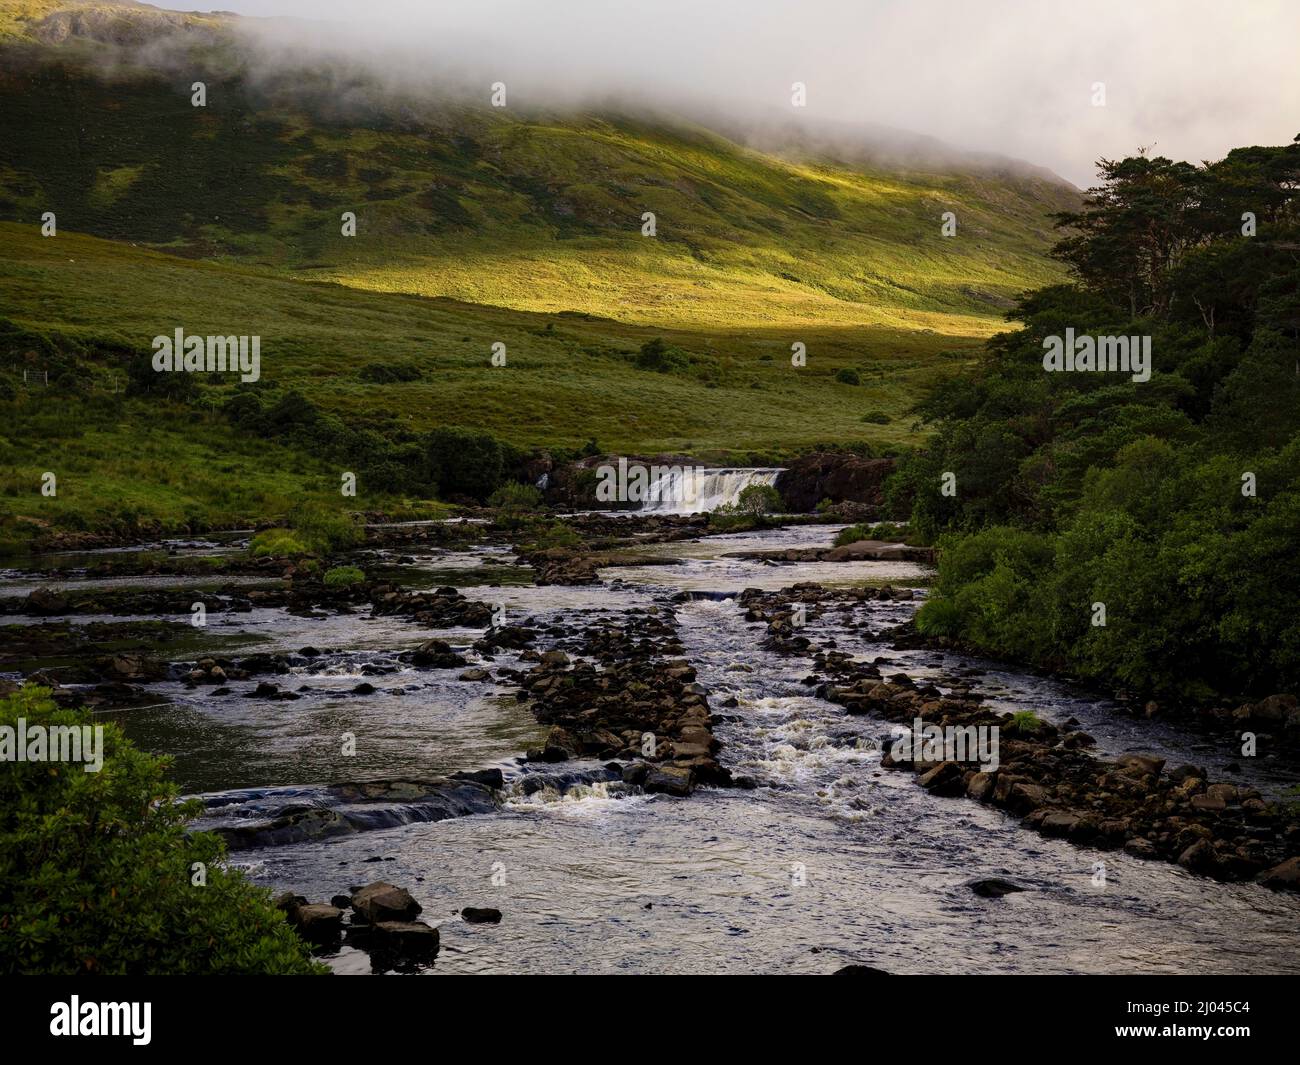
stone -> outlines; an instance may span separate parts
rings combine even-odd
[[[677,797],[686,797],[692,793],[694,782],[694,775],[691,769],[673,766],[655,765],[650,767],[642,786],[647,793],[662,793]]]
[[[987,898],[999,898],[1011,893],[1024,892],[1024,888],[1016,884],[1001,878],[989,878],[970,882],[966,885],[977,895]]]
[[[421,912],[422,906],[404,889],[383,881],[364,886],[351,897],[352,908],[369,923],[376,924],[383,922],[408,922]]]
[[[1185,849],[1178,857],[1178,864],[1189,871],[1202,874],[1210,874],[1218,868],[1219,860],[1212,844],[1207,839],[1201,839]]]
[[[439,949],[440,937],[437,929],[421,921],[381,921],[373,925],[377,947],[410,958],[425,957],[436,955]]]
[[[305,939],[317,943],[328,942],[341,935],[343,910],[335,905],[320,903],[298,905],[289,915],[290,923],[294,925]]]
[[[1300,890],[1300,855],[1288,859],[1263,872],[1259,877],[1259,882],[1268,888],[1279,889]]]
[[[1158,776],[1165,765],[1165,759],[1153,756],[1134,754],[1127,754],[1120,756],[1115,763],[1123,770],[1129,772],[1135,772],[1145,775]]]
[[[485,908],[465,907],[460,911],[462,917],[466,922],[475,924],[486,923],[499,923],[502,915],[498,909],[492,908]]]

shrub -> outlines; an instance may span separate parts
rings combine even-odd
[[[635,365],[640,369],[662,373],[666,373],[686,367],[689,361],[685,353],[667,344],[660,336],[644,342],[635,360]]]
[[[347,513],[331,510],[319,504],[303,507],[294,520],[293,529],[277,528],[267,529],[255,535],[250,544],[251,553],[256,557],[292,557],[309,554],[327,555],[344,551],[356,546],[362,539],[362,531]]]
[[[834,542],[834,546],[839,547],[865,540],[882,540],[896,542],[904,542],[908,536],[907,531],[903,526],[890,522],[860,523],[841,530]]]
[[[365,582],[365,574],[360,568],[353,566],[337,566],[327,570],[323,577],[323,583],[328,587],[348,587]]]
[[[310,553],[310,548],[289,530],[281,528],[271,528],[258,533],[251,539],[250,550],[254,557],[262,557],[287,558]]]
[[[1044,723],[1032,710],[1021,710],[1012,714],[1010,728],[1018,733],[1032,734],[1037,732],[1043,727]]]
[[[426,441],[430,470],[441,496],[462,495],[483,501],[501,484],[504,462],[502,446],[490,433],[451,427],[435,429],[428,434]]]
[[[193,400],[198,390],[192,373],[154,370],[151,354],[141,354],[128,359],[126,395],[130,397],[143,397],[162,398],[182,402]]]
[[[734,504],[723,504],[708,513],[708,520],[710,528],[720,531],[727,532],[745,531],[758,527],[762,520],[756,515],[739,512]]]
[[[488,504],[495,508],[518,510],[533,510],[540,506],[542,501],[542,493],[536,486],[511,481],[502,485],[492,493],[488,500]]]
[[[945,636],[954,637],[959,635],[961,626],[960,612],[951,600],[937,597],[932,597],[924,602],[915,615],[915,625],[918,632],[926,636]]]
[[[270,893],[251,884],[242,873],[224,866],[225,843],[212,833],[188,831],[186,823],[203,810],[199,802],[176,803],[177,787],[166,780],[166,760],[136,749],[116,724],[103,724],[102,768],[89,773],[81,763],[0,761],[0,973],[52,975],[305,974],[325,972],[271,902]],[[0,701],[0,725],[16,728],[19,717],[31,726],[84,726],[93,720],[87,712],[57,708],[46,689],[28,687]],[[206,884],[195,885],[196,862],[206,869]]]
[[[845,367],[837,371],[835,375],[835,380],[840,383],[856,386],[861,384],[860,376],[857,371],[851,368]]]
[[[362,540],[362,532],[350,514],[320,505],[309,505],[300,511],[293,524],[293,528],[302,542],[308,545],[314,554],[332,554],[355,547]]]
[[[865,423],[878,424],[890,424],[892,420],[891,416],[881,411],[876,410],[865,413],[860,420]]]
[[[758,516],[778,511],[785,505],[779,492],[772,485],[750,485],[739,493],[735,507],[737,513]]]

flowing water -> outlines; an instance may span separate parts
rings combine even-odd
[[[724,505],[735,505],[744,489],[753,486],[774,486],[784,468],[704,468],[670,466],[649,484],[645,500],[639,509],[644,512],[688,514],[713,511]]]
[[[798,582],[921,584],[924,568],[901,562],[771,564],[732,556],[739,551],[829,545],[837,527],[802,527],[653,546],[677,564],[607,570],[603,586],[545,587],[477,576],[483,565],[498,574],[509,563],[500,548],[388,557],[384,564],[411,584],[456,584],[470,597],[505,605],[511,620],[564,627],[648,605],[674,606],[684,646],[711,698],[724,765],[757,781],[755,790],[700,790],[689,799],[642,795],[620,785],[526,788],[523,781],[538,769],[516,759],[545,734],[508,686],[458,681],[459,670],[414,670],[395,657],[432,634],[401,619],[352,614],[297,618],[276,609],[214,617],[205,638],[228,655],[230,646],[293,651],[291,675],[272,678],[301,697],[281,703],[222,695],[169,682],[152,687],[163,704],[118,715],[142,746],[174,754],[181,786],[209,798],[209,824],[235,823],[295,804],[329,805],[328,782],[427,776],[497,765],[507,775],[507,798],[499,811],[432,822],[399,803],[375,810],[377,829],[335,839],[236,852],[233,859],[260,882],[320,900],[379,878],[408,887],[442,931],[442,949],[429,972],[831,972],[850,961],[898,972],[1300,972],[1300,900],[1249,884],[1221,885],[1172,866],[1041,838],[996,809],[928,794],[909,775],[880,769],[878,747],[890,727],[816,698],[803,682],[811,663],[765,652],[762,627],[747,623],[733,596],[745,587],[779,588]],[[809,622],[808,635],[870,660],[884,656],[914,678],[944,681],[964,674],[998,709],[1029,709],[1057,721],[1074,715],[1108,753],[1143,751],[1204,765],[1220,777],[1232,758],[1210,737],[1123,715],[1109,701],[1071,686],[958,655],[892,650],[875,633],[908,617],[914,603],[873,600],[848,617],[835,610]],[[1295,775],[1266,759],[1243,759],[1238,779],[1274,794]],[[965,885],[990,875],[1012,879],[1028,890],[999,899],[979,898]],[[504,915],[500,925],[467,925],[454,915],[463,906],[496,906]],[[369,972],[369,956],[346,947],[329,961],[340,972]],[[0,594],[50,581],[26,571],[6,575]],[[479,630],[433,632],[466,652]],[[341,755],[337,737],[347,731],[359,738],[355,756]],[[578,777],[595,762],[544,768]],[[1093,886],[1096,862],[1106,863],[1105,887]],[[519,664],[503,653],[491,668]]]

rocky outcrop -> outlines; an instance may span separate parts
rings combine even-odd
[[[786,463],[786,470],[777,478],[776,487],[789,511],[795,513],[813,511],[822,500],[878,505],[883,502],[883,482],[896,465],[892,458],[870,459],[847,453],[821,452],[798,457]]]
[[[628,760],[621,779],[647,791],[686,797],[699,784],[728,785],[731,776],[714,757],[721,744],[714,737],[706,690],[696,682],[695,670],[686,660],[673,656],[682,654],[672,614],[659,607],[626,611],[617,622],[605,621],[577,630],[563,641],[566,651],[556,648],[543,654],[528,652],[538,664],[516,677],[539,721],[552,726],[543,746],[527,753],[530,760],[554,763],[576,757]],[[572,658],[576,653],[594,661]]]
[[[274,815],[262,821],[218,827],[212,830],[223,837],[231,851],[330,838],[412,823],[434,821],[496,811],[500,800],[494,788],[473,778],[423,781],[396,780],[333,784],[326,791],[335,805],[292,805],[279,809]]]
[[[396,615],[406,617],[424,626],[439,628],[454,627],[486,627],[492,622],[492,609],[488,603],[469,599],[453,587],[442,587],[430,592],[413,592],[389,585],[377,585],[371,589],[373,613],[377,616]]]

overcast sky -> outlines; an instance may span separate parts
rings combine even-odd
[[[670,100],[697,99],[739,109],[790,111],[790,83],[807,83],[807,118],[876,122],[938,137],[959,147],[999,152],[1049,167],[1080,186],[1092,183],[1095,158],[1124,156],[1142,145],[1177,159],[1215,159],[1235,145],[1288,143],[1300,130],[1300,0],[559,0],[219,0],[219,8],[249,15],[287,15],[342,23],[369,55],[389,42],[427,58],[429,73],[455,62],[507,83],[514,102],[532,95],[619,92]],[[1092,105],[1096,82],[1105,84],[1105,106]],[[180,9],[205,10],[203,5],[177,4]]]

